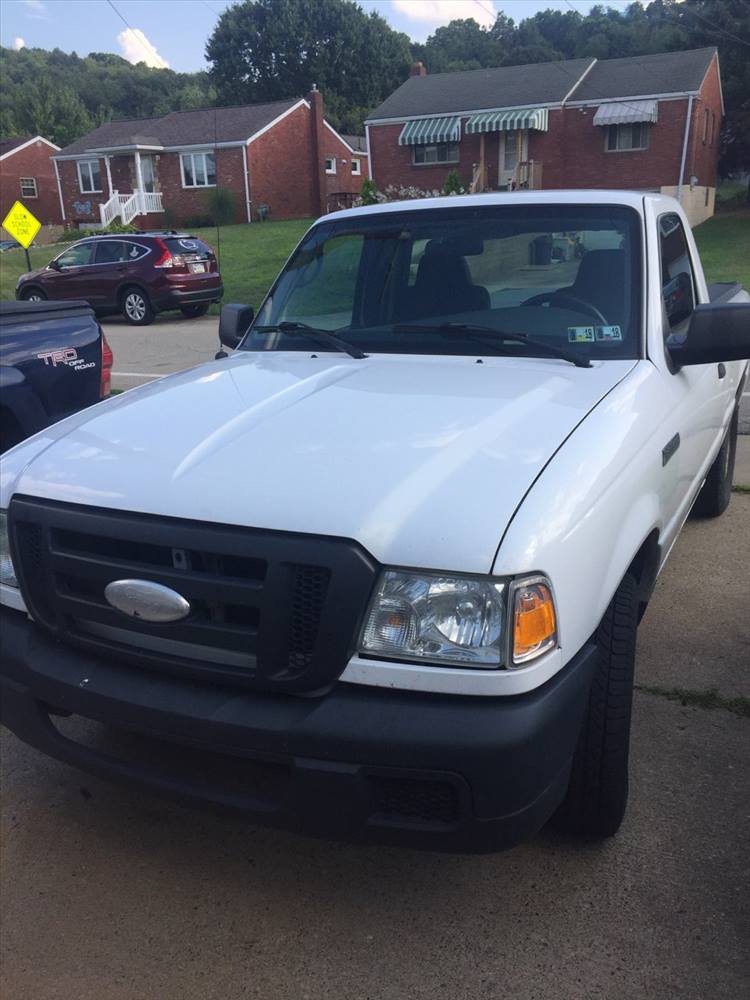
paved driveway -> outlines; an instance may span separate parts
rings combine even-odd
[[[635,700],[631,806],[621,834],[604,844],[571,842],[547,833],[506,854],[477,857],[427,854],[381,847],[356,847],[310,840],[189,809],[92,779],[42,756],[2,733],[2,995],[11,1000],[409,1000],[556,1000],[602,998],[606,1000],[733,1000],[747,993],[750,940],[748,853],[750,838],[750,691],[747,568],[750,563],[750,496],[735,494],[728,514],[714,522],[689,522],[660,581],[640,634],[638,684]],[[87,726],[68,722],[69,730],[82,737]]]

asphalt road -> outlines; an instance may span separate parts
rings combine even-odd
[[[257,828],[238,819],[215,816],[98,781],[39,755],[6,732],[2,733],[2,900],[0,993],[8,1000],[338,1000],[591,1000],[667,1000],[733,1000],[746,994],[750,965],[750,900],[748,868],[750,833],[750,719],[745,715],[750,697],[747,567],[750,563],[750,496],[735,493],[728,513],[718,521],[689,522],[658,585],[640,632],[634,718],[631,807],[619,836],[603,844],[571,842],[547,832],[505,855],[473,857],[335,844]],[[89,726],[67,722],[67,732],[82,739]]]
[[[195,320],[175,319],[173,314],[166,314],[158,317],[151,326],[142,328],[132,327],[119,316],[105,320],[103,326],[114,352],[113,389],[127,389],[170,373],[191,367],[213,358],[218,346],[218,317],[210,316]],[[750,434],[750,388],[746,388],[740,411],[740,433]]]

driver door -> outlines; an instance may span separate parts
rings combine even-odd
[[[82,298],[95,305],[96,298],[93,260],[95,248],[94,241],[76,244],[66,250],[55,259],[58,269],[50,267],[45,277],[45,289],[49,299],[73,299]]]

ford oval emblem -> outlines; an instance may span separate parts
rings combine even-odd
[[[190,603],[179,593],[161,584],[140,579],[123,579],[111,582],[105,587],[104,594],[106,599],[111,606],[130,617],[153,623],[166,623],[178,621],[186,617],[191,609]]]

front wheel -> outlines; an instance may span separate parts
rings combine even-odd
[[[728,430],[721,448],[710,469],[691,512],[698,517],[719,517],[726,509],[730,501],[734,471],[737,443],[739,416],[739,407],[736,407]]]
[[[190,319],[202,317],[208,312],[209,307],[209,303],[199,303],[195,304],[185,305],[179,308],[184,317]]]
[[[599,838],[615,835],[623,820],[628,797],[628,767],[637,624],[639,607],[637,582],[631,574],[625,574],[597,630],[598,666],[591,688],[585,717],[574,756],[569,786],[565,797],[552,821],[554,826],[568,833]]]
[[[147,294],[138,288],[128,288],[122,295],[122,311],[126,319],[133,325],[148,325],[153,321],[155,314]]]
[[[20,297],[22,301],[36,302],[45,301],[47,297],[40,289],[35,288],[31,288],[22,292]]]

